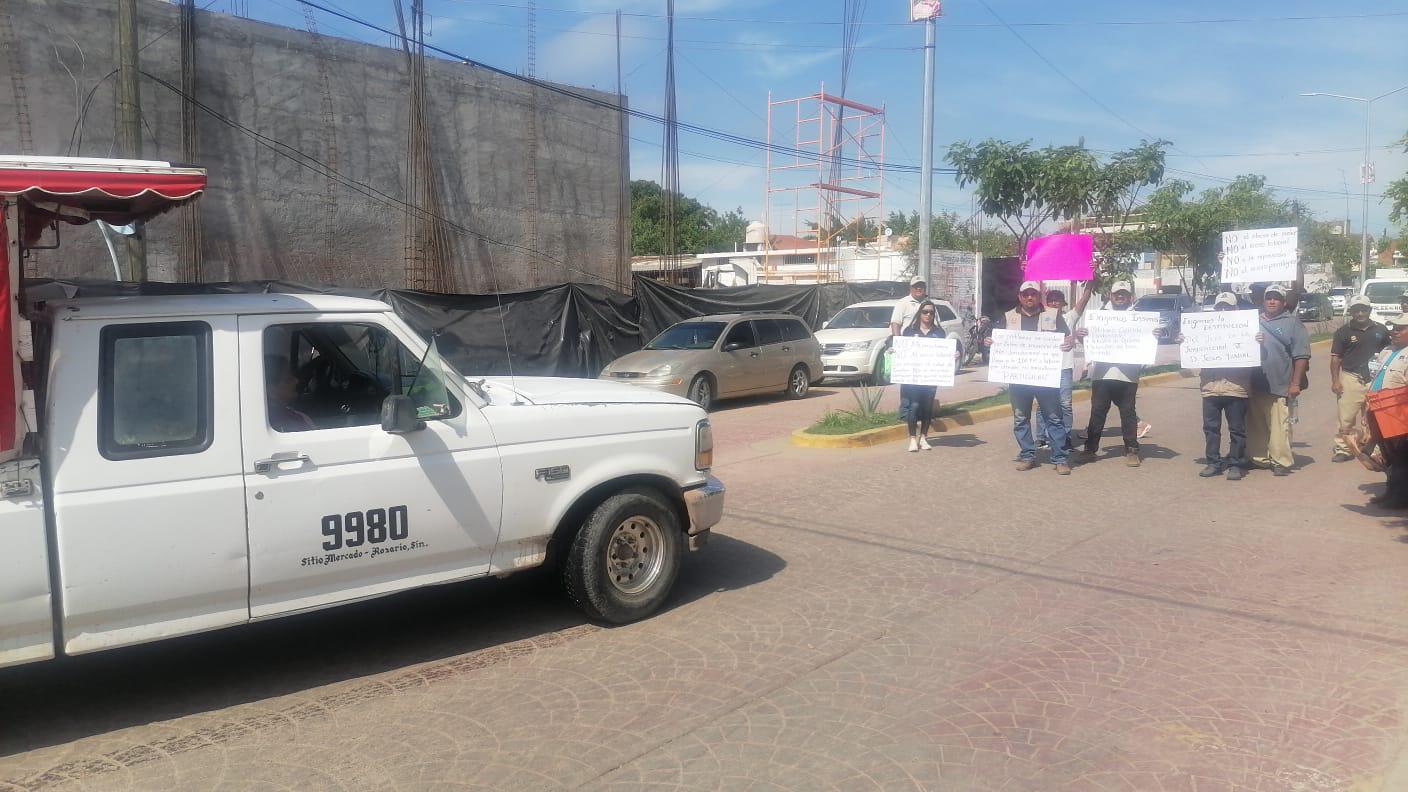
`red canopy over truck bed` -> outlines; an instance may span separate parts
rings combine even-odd
[[[84,224],[98,219],[117,226],[142,221],[199,197],[207,183],[204,169],[176,166],[163,162],[82,158],[0,156],[0,350],[9,350],[9,362],[0,366],[0,461],[15,457],[23,428],[21,396],[19,337],[20,310],[19,293],[21,264],[26,247],[35,245],[55,223]]]

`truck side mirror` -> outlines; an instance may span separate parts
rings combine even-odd
[[[417,408],[410,396],[393,394],[386,397],[382,403],[380,416],[382,429],[386,432],[392,434],[405,434],[425,428],[425,423],[417,417]]]
[[[728,352],[738,351],[744,348],[744,344],[740,342],[728,342],[723,346],[723,351]]]

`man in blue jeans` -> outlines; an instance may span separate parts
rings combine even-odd
[[[1060,389],[1061,410],[1067,437],[1067,450],[1074,451],[1073,422],[1073,408],[1074,354],[1073,349],[1063,352],[1062,382]],[[1064,293],[1053,288],[1046,293],[1045,304],[1047,308],[1053,308],[1059,311],[1068,328],[1074,333],[1096,286],[1094,280],[1087,282],[1083,292],[1073,307],[1068,312]],[[1048,434],[1044,419],[1038,412],[1034,428],[1037,448],[1047,448],[1049,444]]]
[[[1033,400],[1047,425],[1052,460],[1058,475],[1069,475],[1067,435],[1061,410],[1060,387],[1040,387],[1020,385],[1008,385],[1008,393],[1014,416],[1013,430],[1020,450],[1016,470],[1021,471],[1036,469],[1036,445],[1031,431]],[[1045,308],[1041,305],[1041,285],[1034,281],[1027,281],[1020,286],[1018,297],[1018,306],[1007,313],[994,324],[994,328],[1014,330],[1044,332],[1059,332],[1064,336],[1062,351],[1073,349],[1074,341],[1071,331],[1058,310]],[[984,344],[991,345],[993,339],[987,338]]]

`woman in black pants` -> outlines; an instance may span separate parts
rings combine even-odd
[[[933,417],[934,403],[937,387],[931,386],[901,384],[900,389],[900,412],[906,417],[910,438],[908,450],[912,452],[932,449],[926,438]],[[947,333],[936,322],[936,308],[931,301],[926,300],[920,304],[913,320],[902,332],[902,336],[916,336],[930,338],[945,338]]]

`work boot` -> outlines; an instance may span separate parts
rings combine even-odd
[[[1227,480],[1236,481],[1243,479],[1246,473],[1243,468],[1234,466],[1227,469],[1226,476]]]
[[[1074,462],[1081,464],[1092,462],[1097,458],[1097,452],[1089,449],[1082,449],[1072,453],[1071,457]]]
[[[1273,476],[1282,477],[1289,476],[1291,472],[1287,467],[1275,464],[1273,464],[1271,468]]]
[[[1223,472],[1223,470],[1219,465],[1210,464],[1198,473],[1200,477],[1209,478],[1216,476]],[[1229,468],[1228,472],[1230,477],[1231,471],[1236,468]]]
[[[1345,451],[1336,451],[1332,457],[1332,461],[1336,463],[1340,463],[1348,461],[1352,459],[1352,455]]]
[[[1131,467],[1139,467],[1142,463],[1139,451],[1135,450],[1130,450],[1126,452],[1125,459],[1126,466]]]
[[[1059,463],[1055,465],[1056,474],[1065,476],[1071,474],[1071,467],[1065,463]]]
[[[1015,466],[1015,470],[1022,472],[1034,469],[1038,466],[1036,460],[1019,460]]]

